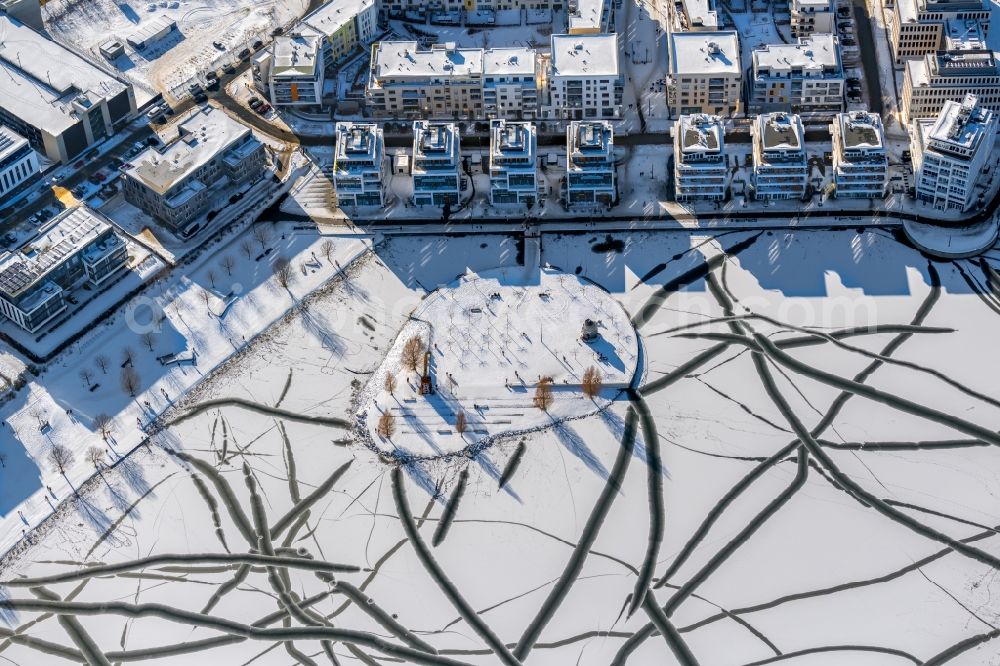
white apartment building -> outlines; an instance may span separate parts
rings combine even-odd
[[[332,171],[333,182],[340,208],[351,207],[381,207],[384,203],[384,140],[382,128],[373,123],[338,122],[336,128],[336,146]]]
[[[905,62],[901,110],[904,124],[910,124],[913,120],[936,118],[946,101],[962,102],[968,92],[977,95],[980,106],[1000,112],[1000,64],[995,53],[988,49],[942,51],[925,55],[921,60],[909,60]]]
[[[735,114],[739,111],[742,74],[738,33],[734,31],[704,31],[700,32],[673,32],[669,38],[669,68],[667,80],[667,104],[675,115],[703,113],[727,116]]]
[[[483,113],[483,50],[478,48],[458,48],[454,43],[436,44],[427,49],[419,47],[416,41],[382,41],[374,46],[366,92],[367,103],[374,114],[381,117],[434,118],[481,117]]]
[[[613,30],[614,10],[614,0],[567,0],[567,32],[574,35],[608,33]]]
[[[916,198],[939,209],[965,211],[981,200],[982,191],[977,195],[977,184],[986,169],[997,166],[994,148],[997,126],[997,118],[994,112],[979,106],[976,96],[970,94],[962,102],[946,101],[938,117],[933,120],[918,120],[914,122],[911,137],[912,160],[915,177]]]
[[[27,140],[1,124],[0,127],[0,202],[4,201],[3,197],[39,173],[39,166],[37,155]]]
[[[483,107],[486,116],[492,118],[530,119],[535,117],[539,106],[538,80],[540,76],[537,57],[533,48],[489,48],[483,52]]]
[[[571,119],[604,118],[616,118],[621,116],[624,78],[620,68],[618,35],[612,34],[553,34],[551,38],[551,52],[547,76],[548,82],[547,99],[543,111],[545,117]]]
[[[691,31],[717,31],[719,27],[718,14],[714,0],[681,0],[681,11],[676,14],[677,18],[681,21],[678,32]]]
[[[752,181],[755,199],[764,200],[802,198],[806,193],[808,174],[807,156],[805,151],[803,126],[799,115],[780,112],[757,115],[751,126],[753,157],[753,172]]]
[[[882,120],[878,114],[862,111],[854,111],[837,115],[830,127],[833,149],[833,164],[835,184],[835,196],[839,198],[881,198],[886,195],[888,184],[888,164]]]
[[[725,198],[728,180],[728,169],[725,145],[725,129],[721,117],[705,114],[681,115],[673,127],[675,198],[678,202],[699,201],[720,201]]]
[[[493,119],[490,124],[490,157],[489,162],[490,188],[490,200],[492,205],[517,205],[532,206],[537,202],[538,192],[537,161],[537,136],[534,124],[527,122],[516,122],[503,119]]]
[[[789,112],[808,112],[837,113],[843,110],[845,91],[845,78],[837,38],[831,34],[815,34],[800,39],[795,44],[769,44],[752,52],[752,82],[750,94],[750,111],[758,113],[782,111]]]
[[[835,3],[831,0],[790,0],[789,5],[791,28],[793,38],[804,37],[815,33],[836,34],[835,19]]]
[[[572,121],[567,129],[567,152],[566,203],[569,208],[591,208],[599,206],[610,208],[617,199],[617,182],[613,146],[613,129],[609,121]]]
[[[947,21],[957,21],[963,23],[970,21],[979,23],[984,38],[988,33],[991,10],[990,0],[898,0],[892,10],[889,20],[890,49],[896,66],[901,67],[907,58],[920,58],[929,53],[933,53],[942,47]]]
[[[325,67],[321,41],[317,36],[301,35],[277,36],[272,47],[272,59],[269,78],[269,95],[272,104],[276,106],[320,106],[322,102]]]
[[[413,204],[421,206],[427,205],[442,206],[448,204],[453,206],[459,202],[461,189],[461,168],[460,137],[458,127],[455,123],[431,122],[424,119],[413,122],[413,155],[411,169],[413,184]]]

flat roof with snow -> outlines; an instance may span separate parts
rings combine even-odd
[[[23,137],[4,125],[0,125],[0,162],[9,156],[21,149],[29,142]]]
[[[756,138],[762,150],[770,152],[798,152],[803,150],[803,128],[800,117],[796,114],[778,112],[759,115],[755,121],[758,130]]]
[[[308,76],[316,74],[319,61],[320,42],[318,37],[310,35],[292,35],[276,37],[273,47],[273,62],[271,72],[273,76]]]
[[[62,46],[8,16],[0,14],[0,106],[16,117],[57,137],[77,122],[78,109],[85,111],[102,100],[113,98],[128,87],[108,73]]]
[[[419,49],[417,41],[382,41],[375,46],[372,64],[372,70],[376,81],[383,78],[400,79],[406,78],[423,79],[430,77],[439,77],[443,78],[480,76],[483,70],[483,50],[476,48],[459,48],[454,43],[436,44],[429,49]]]
[[[159,149],[151,147],[132,159],[133,166],[127,169],[126,173],[157,193],[162,195],[219,154],[251,133],[250,128],[235,120],[222,111],[206,106],[179,125],[179,138]]]
[[[680,32],[670,34],[670,73],[675,74],[714,74],[723,73],[740,75],[741,74],[739,37],[737,31],[715,31],[713,32]]]
[[[966,157],[974,153],[991,132],[995,131],[994,115],[992,111],[979,106],[977,96],[968,94],[963,102],[945,101],[943,108],[927,133],[927,137],[933,148],[951,153],[956,151]]]
[[[690,27],[700,27],[714,29],[718,29],[718,14],[714,7],[714,0],[682,0],[682,6]]]
[[[987,49],[986,42],[980,22],[973,20],[961,20],[954,19],[945,21],[944,44],[945,50],[958,50]]]
[[[529,48],[513,47],[511,48],[494,48],[485,50],[482,58],[484,75],[489,76],[520,75],[535,75],[535,51]]]
[[[600,32],[604,29],[603,22],[603,18],[605,11],[605,3],[609,0],[577,0],[576,4],[577,6],[575,11],[570,11],[567,18],[568,30],[571,32]]]
[[[339,122],[336,127],[336,145],[334,161],[334,171],[350,171],[358,165],[377,168],[381,165],[383,148],[382,129],[373,123],[363,123]]]
[[[706,114],[681,115],[675,127],[675,132],[677,132],[682,152],[686,154],[703,154],[720,152],[724,145],[724,128],[721,119],[717,116]]]
[[[554,34],[551,37],[551,64],[553,76],[574,77],[617,77],[619,73],[619,49],[617,34],[586,34],[582,35]]]
[[[862,111],[851,112],[838,114],[837,119],[840,129],[840,134],[843,139],[843,145],[846,150],[879,149],[884,147],[884,138],[882,121],[878,114]]]
[[[790,44],[769,44],[752,52],[754,72],[764,69],[770,72],[788,72],[795,68],[805,71],[840,71],[841,67],[840,53],[835,36],[829,34],[814,34],[800,39],[798,43]]]
[[[371,7],[375,4],[375,0],[329,0],[321,5],[313,12],[304,17],[300,23],[311,27],[326,36],[332,36],[344,25],[354,20],[355,17]]]

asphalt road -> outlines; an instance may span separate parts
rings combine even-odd
[[[856,32],[865,81],[868,91],[869,110],[882,116],[884,107],[880,73],[877,61],[877,49],[873,30],[875,29],[868,14],[868,9],[864,0],[853,0],[852,4],[856,25]],[[893,88],[896,82],[891,82]]]

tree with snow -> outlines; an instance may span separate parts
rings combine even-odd
[[[379,419],[376,430],[377,434],[386,439],[391,439],[391,438],[395,431],[395,422],[394,417],[390,410],[386,409],[382,414]]]
[[[96,470],[100,470],[104,463],[104,452],[100,447],[92,446],[87,449],[87,460],[93,465]]]
[[[103,439],[106,440],[111,434],[113,430],[113,423],[111,417],[105,413],[99,413],[93,417],[92,424],[94,430],[100,433]]]
[[[413,336],[406,341],[403,347],[401,355],[401,361],[406,368],[412,372],[416,371],[418,365],[421,357],[424,351],[424,347],[422,339],[418,336]]]
[[[593,400],[601,391],[603,383],[600,371],[594,366],[590,366],[585,371],[582,378],[582,382],[581,386],[584,394]]]
[[[292,268],[291,262],[285,257],[278,257],[275,261],[273,267],[273,275],[278,285],[287,290],[291,284],[295,281],[295,274]]]
[[[333,263],[333,257],[336,247],[334,241],[331,239],[327,239],[323,241],[320,247],[322,253],[330,265],[334,264]]]
[[[392,373],[387,373],[384,386],[385,390],[393,397],[397,385],[397,381],[395,377]]]
[[[70,449],[60,444],[54,444],[50,450],[48,456],[49,462],[59,473],[65,477],[67,472],[68,468],[72,466],[75,460],[75,456]]]
[[[553,400],[552,386],[552,379],[549,377],[542,377],[537,384],[535,393],[533,399],[533,405],[540,410],[547,412]]]

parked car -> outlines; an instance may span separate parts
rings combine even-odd
[[[252,109],[256,111],[262,104],[262,100],[256,97],[251,97],[248,101],[248,106]]]
[[[213,41],[213,46],[218,49],[222,51],[225,51],[226,49],[225,45],[219,41]]]
[[[251,52],[249,48],[244,48],[239,52],[238,57],[242,60],[246,60],[251,54]]]
[[[207,101],[208,97],[203,91],[200,91],[192,96],[197,103],[203,103]]]
[[[856,41],[854,39],[850,38],[845,38],[841,40],[841,44],[847,46],[852,46],[856,45]]]
[[[264,45],[263,41],[261,40],[257,40],[252,44],[252,49],[255,51],[259,51]]]

